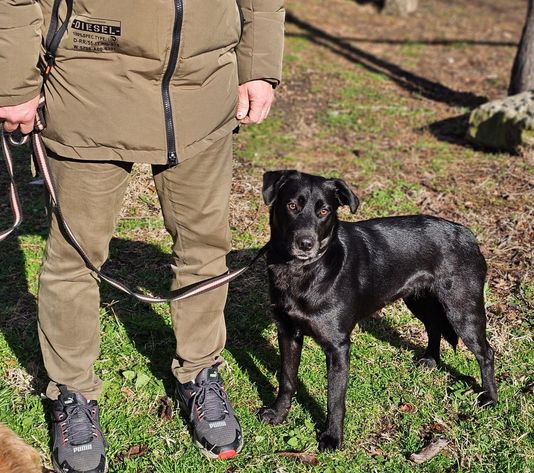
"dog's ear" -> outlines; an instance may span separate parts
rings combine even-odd
[[[350,188],[343,180],[339,179],[335,179],[333,180],[335,187],[336,195],[341,205],[348,205],[350,209],[351,213],[355,213],[359,205],[359,199]]]
[[[271,205],[275,200],[277,196],[279,189],[289,176],[296,174],[296,171],[292,170],[281,170],[277,171],[269,171],[263,174],[263,188],[262,193],[264,201],[267,205]]]

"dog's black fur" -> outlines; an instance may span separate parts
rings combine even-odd
[[[267,258],[271,300],[277,325],[281,360],[280,385],[277,398],[272,408],[261,408],[259,417],[267,423],[277,424],[285,421],[297,383],[297,376],[304,334],[312,336],[326,352],[328,380],[327,425],[319,437],[319,450],[335,449],[341,447],[349,363],[350,335],[357,322],[396,300],[402,298],[412,313],[424,323],[428,337],[428,347],[421,362],[432,368],[439,362],[441,335],[455,347],[459,336],[476,357],[481,370],[483,393],[478,397],[481,405],[493,404],[498,400],[493,365],[494,353],[486,338],[486,320],[483,296],[486,264],[473,234],[461,225],[430,216],[411,216],[380,218],[353,223],[337,220],[337,207],[347,204],[353,214],[359,205],[359,200],[343,180],[318,177],[294,171],[274,171],[264,174],[263,198],[270,207],[271,240]]]

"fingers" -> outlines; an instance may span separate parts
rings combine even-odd
[[[10,121],[6,119],[4,122],[4,130],[8,133],[13,132],[19,128],[22,134],[30,134],[34,127],[34,117],[31,119],[18,122]]]
[[[267,117],[271,107],[271,102],[267,100],[255,100],[250,102],[250,108],[247,116],[241,120],[241,124],[258,124],[264,121],[266,117]]]
[[[261,80],[254,80],[241,85],[239,89],[239,96],[238,109],[236,116],[242,124],[258,124],[264,121],[268,115],[274,98],[273,88],[268,82]],[[243,113],[246,108],[247,113]]]
[[[35,115],[30,119],[32,120],[26,120],[20,123],[20,129],[22,133],[26,135],[31,133],[34,127],[35,119]]]
[[[239,87],[238,103],[236,115],[236,119],[242,120],[248,115],[249,111],[249,95],[247,87]]]
[[[33,99],[25,103],[19,105],[13,106],[0,107],[0,120],[4,121],[4,130],[9,133],[14,131],[20,127],[20,131],[24,134],[30,134],[34,127],[36,111],[39,101],[39,95]]]
[[[14,131],[18,128],[19,124],[18,123],[14,123],[6,120],[3,125],[4,130],[8,133],[10,133]]]
[[[264,121],[268,116],[271,108],[272,102],[267,105],[267,106],[263,108],[262,113],[262,115],[260,119],[260,123]]]
[[[242,121],[242,123],[247,124],[256,124],[261,123],[262,119],[265,115],[264,111],[267,107],[266,101],[260,100],[251,100],[250,104],[250,108],[247,116]]]

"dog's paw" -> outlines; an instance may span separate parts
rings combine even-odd
[[[417,363],[420,367],[421,366],[431,369],[433,369],[437,368],[438,364],[436,360],[432,357],[423,357],[419,359],[418,358]]]
[[[286,415],[280,413],[274,409],[266,407],[264,407],[258,410],[258,416],[262,422],[274,425],[282,423],[286,419]]]
[[[479,395],[477,400],[478,406],[483,408],[490,407],[494,406],[497,402],[497,400],[492,397],[485,392],[484,392]]]
[[[341,447],[342,441],[340,437],[332,435],[326,432],[322,432],[319,437],[319,443],[318,447],[320,451],[332,451],[337,449]]]

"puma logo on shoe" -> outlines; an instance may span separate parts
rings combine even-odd
[[[73,452],[75,453],[83,451],[92,450],[93,448],[92,444],[87,444],[85,445],[84,445],[73,447]]]
[[[209,422],[208,424],[211,430],[213,428],[224,427],[227,425],[225,421],[218,421],[216,422]]]

